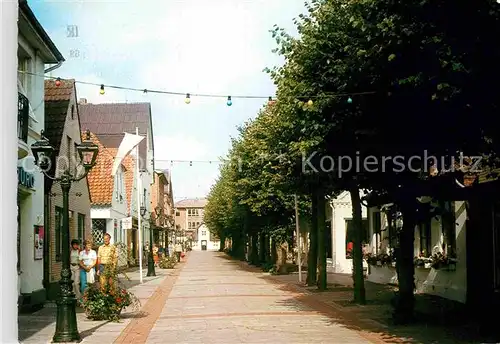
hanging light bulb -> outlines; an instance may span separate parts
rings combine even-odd
[[[58,87],[61,85],[61,79],[58,77],[55,82],[55,86]]]
[[[104,86],[102,83],[100,87],[100,92],[98,92],[102,95],[106,94],[105,93]]]
[[[350,96],[347,100],[347,103],[350,104],[351,104],[353,100],[352,99]]]
[[[310,106],[314,105],[313,104],[313,101],[311,99],[306,103]]]
[[[145,88],[143,91],[144,94],[147,94],[148,92],[147,88],[146,90]]]
[[[231,106],[232,104],[231,96],[228,96],[227,101],[227,106]]]
[[[189,162],[191,168],[192,165],[192,161]]]
[[[268,101],[269,104],[272,104],[273,100],[271,96],[269,96]]]
[[[191,100],[190,98],[190,94],[188,92],[186,95],[185,102],[186,104],[190,104]]]

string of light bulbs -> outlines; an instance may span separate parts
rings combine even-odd
[[[226,95],[202,93],[188,93],[172,91],[143,88],[137,88],[121,86],[101,84],[77,80],[74,80],[75,83],[99,87],[99,95],[105,95],[105,88],[130,91],[141,92],[145,94],[151,93],[156,94],[161,94],[177,96],[185,96],[184,102],[190,105],[192,97],[213,98],[226,98],[226,105],[231,107],[233,103],[233,99],[267,99],[270,104],[277,100],[275,96],[247,95]],[[314,103],[313,99],[338,97],[347,98],[346,102],[350,104],[353,102],[352,96],[372,95],[378,93],[375,91],[369,91],[367,92],[337,93],[332,93],[328,92],[321,95],[311,96],[310,95],[293,97],[294,99],[308,99],[307,103],[299,100],[299,102],[312,106]],[[18,70],[19,73],[42,77],[46,79],[54,80],[55,86],[59,87],[65,79],[31,72]]]

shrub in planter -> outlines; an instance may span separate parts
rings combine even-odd
[[[134,310],[140,309],[140,302],[135,295],[122,286],[118,281],[116,272],[112,271],[106,271],[103,276],[110,282],[101,287],[99,282],[92,284],[86,289],[83,296],[82,305],[88,318],[94,320],[98,320],[119,321],[121,312],[124,308],[132,306]]]
[[[165,256],[163,256],[159,263],[159,267],[163,269],[173,269],[175,266],[176,265],[176,261],[174,257]]]

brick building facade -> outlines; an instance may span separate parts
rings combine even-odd
[[[77,104],[76,89],[74,80],[62,80],[61,85],[56,86],[53,80],[45,80],[45,135],[55,148],[53,165],[50,175],[58,175],[68,168],[73,174],[82,172],[83,168],[79,168],[79,158],[75,146],[81,143],[81,130]],[[60,279],[62,246],[66,244],[62,242],[63,195],[60,185],[47,179],[45,184],[46,198],[46,227],[49,240],[48,250],[49,258],[44,270],[45,279],[48,279],[49,298],[54,298],[59,287],[57,283]],[[70,240],[75,239],[82,241],[88,238],[90,225],[90,196],[87,177],[72,184],[69,196],[69,204]]]

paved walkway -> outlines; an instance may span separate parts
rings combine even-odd
[[[150,328],[147,343],[265,343],[372,343],[354,331],[338,324],[333,319],[298,301],[296,293],[281,290],[278,286],[261,278],[262,274],[258,274],[241,268],[240,263],[226,258],[223,254],[205,251],[191,253],[187,262],[180,273],[162,309],[158,309],[158,315],[154,325]]]

